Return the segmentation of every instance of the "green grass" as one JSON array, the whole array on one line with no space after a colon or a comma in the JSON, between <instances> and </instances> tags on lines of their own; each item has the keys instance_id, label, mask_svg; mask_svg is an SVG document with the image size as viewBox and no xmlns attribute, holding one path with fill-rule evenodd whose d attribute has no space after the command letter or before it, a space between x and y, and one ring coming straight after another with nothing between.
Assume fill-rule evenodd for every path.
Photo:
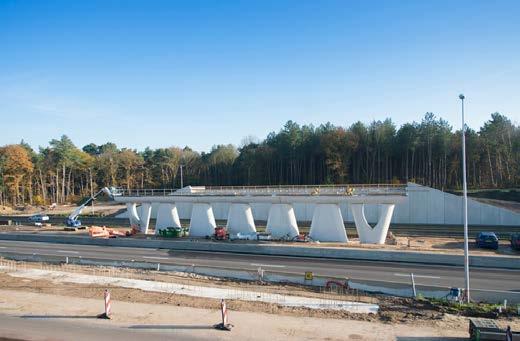
<instances>
[{"instance_id":1,"label":"green grass","mask_svg":"<svg viewBox=\"0 0 520 341\"><path fill-rule=\"evenodd\" d=\"M502 304L477 303L473 302L469 303L450 301L446 299L441 299L418 297L418 301L426 302L437 308L441 311L447 313L461 315L471 317L486 317L490 318L497 317L499 308ZM509 305L506 311L502 310L502 314L509 315L517 314L516 308L517 309L516 305Z\"/></svg>"}]
</instances>

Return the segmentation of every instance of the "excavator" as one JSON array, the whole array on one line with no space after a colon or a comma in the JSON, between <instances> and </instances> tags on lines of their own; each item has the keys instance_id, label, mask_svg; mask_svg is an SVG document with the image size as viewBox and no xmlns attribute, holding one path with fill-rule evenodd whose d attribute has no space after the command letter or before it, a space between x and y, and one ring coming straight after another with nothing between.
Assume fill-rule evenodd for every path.
<instances>
[{"instance_id":1,"label":"excavator","mask_svg":"<svg viewBox=\"0 0 520 341\"><path fill-rule=\"evenodd\" d=\"M76 228L81 226L81 221L77 219L81 213L82 213L83 209L91 203L98 196L102 193L104 193L112 197L112 193L106 186L99 191L88 199L80 206L73 211L68 217L65 222L68 228L69 227Z\"/></svg>"}]
</instances>

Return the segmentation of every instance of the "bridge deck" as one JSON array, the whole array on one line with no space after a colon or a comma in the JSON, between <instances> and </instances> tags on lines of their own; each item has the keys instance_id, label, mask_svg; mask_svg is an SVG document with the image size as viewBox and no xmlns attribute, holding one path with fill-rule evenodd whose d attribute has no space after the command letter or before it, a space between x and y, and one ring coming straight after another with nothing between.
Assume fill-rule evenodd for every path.
<instances>
[{"instance_id":1,"label":"bridge deck","mask_svg":"<svg viewBox=\"0 0 520 341\"><path fill-rule=\"evenodd\" d=\"M125 197L158 196L277 196L281 195L286 196L364 196L368 195L371 196L389 195L394 196L406 196L406 185L402 184L349 184L345 185L310 185L288 186L214 186L210 187L200 186L193 187L189 186L181 189L117 189L116 195Z\"/></svg>"}]
</instances>

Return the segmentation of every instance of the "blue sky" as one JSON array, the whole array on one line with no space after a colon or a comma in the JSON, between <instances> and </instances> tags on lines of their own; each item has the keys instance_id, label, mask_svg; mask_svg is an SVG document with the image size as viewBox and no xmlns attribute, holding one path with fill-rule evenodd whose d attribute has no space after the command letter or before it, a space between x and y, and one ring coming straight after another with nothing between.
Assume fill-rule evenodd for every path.
<instances>
[{"instance_id":1,"label":"blue sky","mask_svg":"<svg viewBox=\"0 0 520 341\"><path fill-rule=\"evenodd\" d=\"M304 1L300 0L194 1L22 1L0 0L0 114L2 129L0 144L17 143L23 138L33 146L46 145L49 140L67 133L79 147L91 142L101 144L111 140L118 145L138 149L188 145L199 151L208 151L213 144L227 143L240 144L243 137L250 135L262 139L271 131L278 131L287 120L316 125L329 121L337 125L347 126L358 120L368 122L391 117L397 125L422 118L428 110L446 119L456 128L460 127L458 94L463 91L467 98L467 124L477 129L495 110L505 114L518 124L520 118L520 1L397 1Z\"/></svg>"}]
</instances>

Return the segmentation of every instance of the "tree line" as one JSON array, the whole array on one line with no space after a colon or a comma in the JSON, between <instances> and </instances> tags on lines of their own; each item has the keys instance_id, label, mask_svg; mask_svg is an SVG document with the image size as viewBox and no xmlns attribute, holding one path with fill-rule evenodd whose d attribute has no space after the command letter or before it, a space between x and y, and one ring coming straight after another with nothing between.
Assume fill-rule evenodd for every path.
<instances>
[{"instance_id":1,"label":"tree line","mask_svg":"<svg viewBox=\"0 0 520 341\"><path fill-rule=\"evenodd\" d=\"M420 122L407 123L397 128L391 119L367 123L357 122L346 128L326 123L317 127L288 121L278 132L272 132L262 141L247 137L238 148L233 145L215 145L210 152L199 153L187 147L174 147L154 149L147 148L143 151L121 148L110 142L101 145L89 144L80 149L66 136L51 140L47 146L35 151L24 140L19 144L0 147L0 204L6 205L62 203L74 202L105 186L123 187L128 189L145 188L179 188L180 182L179 167L183 166L184 185L224 186L229 185L282 185L360 183L402 183L410 181L441 189L456 189L461 187L461 131L453 129L448 122L427 112ZM495 112L488 121L477 131L467 128L466 133L468 186L475 188L497 188L514 187L520 185L520 128L504 115Z\"/></svg>"}]
</instances>

